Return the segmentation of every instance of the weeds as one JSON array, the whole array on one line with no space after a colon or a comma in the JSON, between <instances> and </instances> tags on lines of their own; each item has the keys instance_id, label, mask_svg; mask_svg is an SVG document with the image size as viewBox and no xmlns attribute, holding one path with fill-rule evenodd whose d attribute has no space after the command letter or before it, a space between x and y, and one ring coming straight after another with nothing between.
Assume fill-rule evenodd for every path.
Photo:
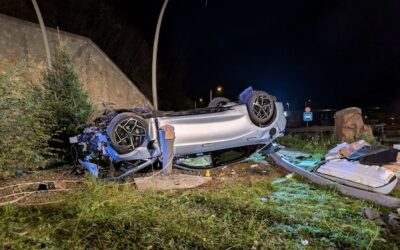
<instances>
[{"instance_id":1,"label":"weeds","mask_svg":"<svg viewBox=\"0 0 400 250\"><path fill-rule=\"evenodd\" d=\"M277 139L277 143L281 144L287 147L314 154L325 154L331 148L336 145L336 141L334 136L329 136L323 137L319 135L309 136L304 136L302 137L298 135L288 134L284 136Z\"/></svg>"}]
</instances>

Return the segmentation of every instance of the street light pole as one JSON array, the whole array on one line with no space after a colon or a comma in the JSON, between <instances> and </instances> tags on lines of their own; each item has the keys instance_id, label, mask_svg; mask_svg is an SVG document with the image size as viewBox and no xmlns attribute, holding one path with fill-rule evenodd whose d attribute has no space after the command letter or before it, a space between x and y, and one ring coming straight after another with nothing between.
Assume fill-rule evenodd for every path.
<instances>
[{"instance_id":1,"label":"street light pole","mask_svg":"<svg viewBox=\"0 0 400 250\"><path fill-rule=\"evenodd\" d=\"M158 42L161 25L164 13L169 0L165 0L160 13L157 24L156 30L153 47L152 68L152 89L153 105L156 111L157 109L158 111L157 82L156 76L157 58Z\"/></svg>"},{"instance_id":2,"label":"street light pole","mask_svg":"<svg viewBox=\"0 0 400 250\"><path fill-rule=\"evenodd\" d=\"M223 89L223 87L221 86L217 86L216 90L217 94L218 94L222 93ZM211 87L210 92L210 103L212 101L213 95L213 90Z\"/></svg>"},{"instance_id":3,"label":"street light pole","mask_svg":"<svg viewBox=\"0 0 400 250\"><path fill-rule=\"evenodd\" d=\"M46 30L43 19L41 14L40 9L38 5L36 0L32 0L33 5L37 16L42 33L44 43L45 47L46 55L47 59L48 67L51 68L51 60L49 47Z\"/></svg>"}]
</instances>

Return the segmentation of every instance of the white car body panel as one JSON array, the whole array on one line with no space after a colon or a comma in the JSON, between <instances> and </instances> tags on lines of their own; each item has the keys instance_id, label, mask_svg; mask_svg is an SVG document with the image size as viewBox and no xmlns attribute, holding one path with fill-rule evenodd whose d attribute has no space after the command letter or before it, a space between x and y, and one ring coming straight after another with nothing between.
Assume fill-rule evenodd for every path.
<instances>
[{"instance_id":1,"label":"white car body panel","mask_svg":"<svg viewBox=\"0 0 400 250\"><path fill-rule=\"evenodd\" d=\"M247 108L245 104L236 104L231 106L231 109L221 112L191 115L182 116L162 117L157 118L160 127L164 125L172 125L175 130L175 155L185 155L212 151L249 145L257 145L259 144L268 145L276 138L283 135L284 129L286 124L286 120L283 114L283 105L276 101L276 114L273 121L267 127L258 127L249 119ZM276 128L276 133L271 136L270 132L272 128Z\"/></svg>"}]
</instances>

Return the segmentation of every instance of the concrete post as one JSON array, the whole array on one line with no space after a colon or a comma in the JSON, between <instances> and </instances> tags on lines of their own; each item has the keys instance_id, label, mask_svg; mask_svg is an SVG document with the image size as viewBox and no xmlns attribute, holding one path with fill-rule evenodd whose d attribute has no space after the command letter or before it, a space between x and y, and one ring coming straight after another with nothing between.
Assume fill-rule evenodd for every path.
<instances>
[{"instance_id":1,"label":"concrete post","mask_svg":"<svg viewBox=\"0 0 400 250\"><path fill-rule=\"evenodd\" d=\"M175 136L174 127L171 125L165 125L161 127L160 128L159 133L161 150L162 156L163 171L163 175L168 175L172 173L173 159L175 155L174 148L174 144Z\"/></svg>"}]
</instances>

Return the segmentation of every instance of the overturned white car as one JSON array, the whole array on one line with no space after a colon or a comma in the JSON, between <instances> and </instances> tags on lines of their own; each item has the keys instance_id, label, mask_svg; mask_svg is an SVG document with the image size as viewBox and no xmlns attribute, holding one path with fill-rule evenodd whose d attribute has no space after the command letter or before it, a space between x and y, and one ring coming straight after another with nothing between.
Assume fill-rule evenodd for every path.
<instances>
[{"instance_id":1,"label":"overturned white car","mask_svg":"<svg viewBox=\"0 0 400 250\"><path fill-rule=\"evenodd\" d=\"M152 164L160 164L161 151L160 146L159 128L164 125L173 125L175 132L175 149L174 166L189 169L205 169L217 167L240 161L270 145L277 137L282 136L285 128L286 122L283 112L283 105L276 101L274 97L263 91L253 91L251 87L240 93L239 101L233 103L225 98L216 98L210 103L209 107L179 112L146 111L137 109L122 109L107 111L94 122L81 128L81 134L69 139L76 154L76 160L96 176L114 179L119 179L138 171Z\"/></svg>"}]
</instances>

